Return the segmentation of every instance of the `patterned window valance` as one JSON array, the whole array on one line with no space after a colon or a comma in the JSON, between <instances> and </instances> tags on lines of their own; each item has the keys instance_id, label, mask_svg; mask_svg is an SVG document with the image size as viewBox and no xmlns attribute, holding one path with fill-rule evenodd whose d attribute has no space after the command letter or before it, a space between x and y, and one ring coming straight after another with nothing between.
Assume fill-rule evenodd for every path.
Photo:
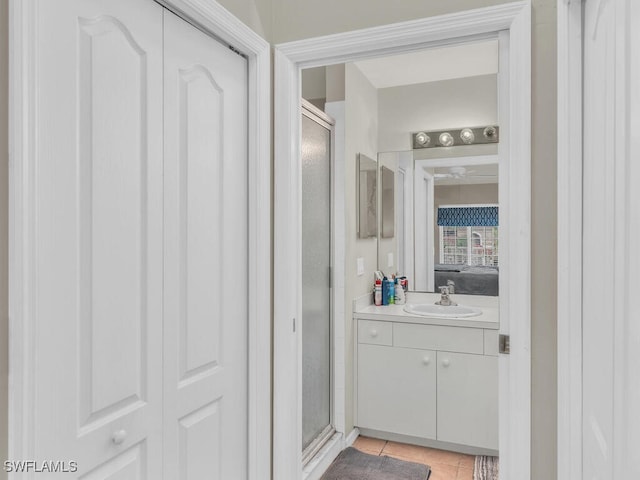
<instances>
[{"instance_id":1,"label":"patterned window valance","mask_svg":"<svg viewBox=\"0 0 640 480\"><path fill-rule=\"evenodd\" d=\"M438 208L438 217L437 222L438 226L498 226L498 206L480 206L478 207L446 207Z\"/></svg>"}]
</instances>

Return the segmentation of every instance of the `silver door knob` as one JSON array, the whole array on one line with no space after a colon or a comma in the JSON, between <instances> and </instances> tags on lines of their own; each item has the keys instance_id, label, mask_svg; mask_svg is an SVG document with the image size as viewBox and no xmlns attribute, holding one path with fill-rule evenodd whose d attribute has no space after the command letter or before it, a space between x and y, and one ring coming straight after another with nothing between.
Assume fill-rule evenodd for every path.
<instances>
[{"instance_id":1,"label":"silver door knob","mask_svg":"<svg viewBox=\"0 0 640 480\"><path fill-rule=\"evenodd\" d=\"M444 367L448 367L450 364L450 360L448 359L444 359L442 360L442 364Z\"/></svg>"},{"instance_id":2,"label":"silver door knob","mask_svg":"<svg viewBox=\"0 0 640 480\"><path fill-rule=\"evenodd\" d=\"M112 441L115 445L119 445L123 443L125 440L127 436L127 434L126 430L122 429L113 433L112 437Z\"/></svg>"},{"instance_id":3,"label":"silver door knob","mask_svg":"<svg viewBox=\"0 0 640 480\"><path fill-rule=\"evenodd\" d=\"M424 356L422 362L424 365L428 365L430 362L430 358L428 356Z\"/></svg>"}]
</instances>

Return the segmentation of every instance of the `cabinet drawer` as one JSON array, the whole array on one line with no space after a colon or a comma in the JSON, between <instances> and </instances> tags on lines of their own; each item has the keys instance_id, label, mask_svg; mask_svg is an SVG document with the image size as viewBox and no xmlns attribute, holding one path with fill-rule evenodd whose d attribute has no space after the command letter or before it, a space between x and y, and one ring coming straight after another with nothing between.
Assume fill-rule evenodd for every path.
<instances>
[{"instance_id":1,"label":"cabinet drawer","mask_svg":"<svg viewBox=\"0 0 640 480\"><path fill-rule=\"evenodd\" d=\"M392 346L392 325L388 322L365 320L358 320L358 343L366 344L383 345Z\"/></svg>"},{"instance_id":2,"label":"cabinet drawer","mask_svg":"<svg viewBox=\"0 0 640 480\"><path fill-rule=\"evenodd\" d=\"M401 347L479 354L483 354L484 350L484 341L483 330L478 328L469 328L434 325L422 325L395 323L393 326L393 345Z\"/></svg>"}]
</instances>

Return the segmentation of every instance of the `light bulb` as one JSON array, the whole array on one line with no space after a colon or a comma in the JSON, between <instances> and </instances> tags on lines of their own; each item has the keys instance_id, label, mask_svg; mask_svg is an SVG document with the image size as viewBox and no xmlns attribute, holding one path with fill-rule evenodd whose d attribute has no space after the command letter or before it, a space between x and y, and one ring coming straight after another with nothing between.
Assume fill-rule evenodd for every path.
<instances>
[{"instance_id":1,"label":"light bulb","mask_svg":"<svg viewBox=\"0 0 640 480\"><path fill-rule=\"evenodd\" d=\"M416 134L415 139L415 140L418 145L425 146L425 147L429 145L431 141L430 137L424 132L420 132Z\"/></svg>"},{"instance_id":2,"label":"light bulb","mask_svg":"<svg viewBox=\"0 0 640 480\"><path fill-rule=\"evenodd\" d=\"M450 133L446 132L444 132L440 134L439 138L439 142L441 146L448 147L453 145L454 141L453 137Z\"/></svg>"},{"instance_id":3,"label":"light bulb","mask_svg":"<svg viewBox=\"0 0 640 480\"><path fill-rule=\"evenodd\" d=\"M497 133L495 128L493 126L489 126L485 128L483 132L484 137L488 139L492 139L495 138L496 133Z\"/></svg>"},{"instance_id":4,"label":"light bulb","mask_svg":"<svg viewBox=\"0 0 640 480\"><path fill-rule=\"evenodd\" d=\"M472 130L468 128L464 128L460 133L460 138L464 144L471 144L475 141L475 136Z\"/></svg>"}]
</instances>

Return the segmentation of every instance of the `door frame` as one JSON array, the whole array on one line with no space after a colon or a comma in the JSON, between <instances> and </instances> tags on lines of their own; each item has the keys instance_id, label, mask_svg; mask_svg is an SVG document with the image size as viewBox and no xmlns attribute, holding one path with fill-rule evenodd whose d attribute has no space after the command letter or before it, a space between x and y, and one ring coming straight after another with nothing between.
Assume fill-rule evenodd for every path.
<instances>
[{"instance_id":1,"label":"door frame","mask_svg":"<svg viewBox=\"0 0 640 480\"><path fill-rule=\"evenodd\" d=\"M34 317L33 281L37 273L34 269L36 228L35 217L35 172L37 167L35 154L37 93L36 78L38 1L34 0L9 0L9 259L9 459L34 459L34 429L35 363L34 332L37 327ZM270 205L271 198L270 169L270 44L213 0L155 0L160 4L206 32L237 49L247 57L248 64L249 260L248 285L242 287L249 304L249 376L248 381L249 403L249 480L266 480L271 478L271 240Z\"/></svg>"},{"instance_id":2,"label":"door frame","mask_svg":"<svg viewBox=\"0 0 640 480\"><path fill-rule=\"evenodd\" d=\"M501 235L507 242L502 255L508 259L501 271L501 332L511 336L511 354L509 359L502 355L499 362L501 411L500 434L501 470L506 478L530 479L531 411L531 263L530 259L531 199L531 0L526 0L496 6L275 45L274 124L275 131L274 188L274 278L278 279L274 286L274 353L274 447L273 466L275 479L301 479L300 424L300 368L299 335L295 330L295 321L301 316L300 287L301 242L300 227L300 111L301 69L358 60L375 56L406 52L430 46L445 45L464 39L471 40L497 36L501 42L501 63L507 61L508 71L502 78L499 88L508 88L509 104L499 106L505 155L500 167L500 175L508 184L501 194Z\"/></svg>"},{"instance_id":3,"label":"door frame","mask_svg":"<svg viewBox=\"0 0 640 480\"><path fill-rule=\"evenodd\" d=\"M557 419L557 477L567 480L582 480L583 451L582 446L582 365L583 361L582 340L582 279L583 182L583 60L583 1L558 0L557 10L558 86L558 104L557 201L558 205L557 234L557 379L558 396Z\"/></svg>"}]
</instances>

